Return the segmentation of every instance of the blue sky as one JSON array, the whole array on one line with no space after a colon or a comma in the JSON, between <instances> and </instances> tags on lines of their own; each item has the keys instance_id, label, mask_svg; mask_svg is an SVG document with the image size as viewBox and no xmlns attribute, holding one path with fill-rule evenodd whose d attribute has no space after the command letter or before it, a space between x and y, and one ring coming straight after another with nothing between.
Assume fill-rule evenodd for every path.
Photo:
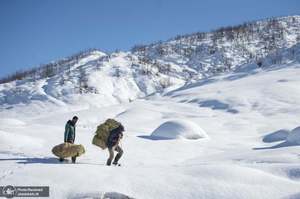
<instances>
[{"instance_id":1,"label":"blue sky","mask_svg":"<svg viewBox=\"0 0 300 199\"><path fill-rule=\"evenodd\" d=\"M115 51L115 49L128 50L135 44L146 44L160 40L165 40L180 34L190 33L200 31L209 31L222 26L233 25L248 21L277 16L300 14L300 0L294 0L180 0L0 0L0 78L17 70L24 69L55 60L71 55L79 51L90 48L97 48L107 52Z\"/></svg>"}]
</instances>

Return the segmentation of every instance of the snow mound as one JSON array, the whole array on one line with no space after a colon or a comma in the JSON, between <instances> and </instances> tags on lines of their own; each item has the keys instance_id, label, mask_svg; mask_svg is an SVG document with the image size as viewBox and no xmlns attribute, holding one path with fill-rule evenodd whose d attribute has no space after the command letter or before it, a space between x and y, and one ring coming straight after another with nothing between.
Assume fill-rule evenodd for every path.
<instances>
[{"instance_id":1,"label":"snow mound","mask_svg":"<svg viewBox=\"0 0 300 199\"><path fill-rule=\"evenodd\" d=\"M162 124L156 129L154 131L151 135L153 137L159 137L171 139L178 139L182 138L191 139L197 139L204 138L208 137L205 131L198 126L198 125L193 122L185 120L171 120Z\"/></svg>"},{"instance_id":2,"label":"snow mound","mask_svg":"<svg viewBox=\"0 0 300 199\"><path fill-rule=\"evenodd\" d=\"M300 144L300 126L296 128L291 131L287 138L287 141L294 144Z\"/></svg>"}]
</instances>

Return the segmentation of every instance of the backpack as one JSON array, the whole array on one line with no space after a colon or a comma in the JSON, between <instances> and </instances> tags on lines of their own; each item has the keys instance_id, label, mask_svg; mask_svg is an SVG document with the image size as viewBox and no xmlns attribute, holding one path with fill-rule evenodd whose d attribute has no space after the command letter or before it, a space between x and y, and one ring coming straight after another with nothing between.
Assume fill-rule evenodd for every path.
<instances>
[{"instance_id":1,"label":"backpack","mask_svg":"<svg viewBox=\"0 0 300 199\"><path fill-rule=\"evenodd\" d=\"M103 149L103 150L107 148L107 140L110 134L111 130L112 130L119 127L121 124L121 123L113 119L107 119L106 121L98 126L92 141L92 145L93 144Z\"/></svg>"}]
</instances>

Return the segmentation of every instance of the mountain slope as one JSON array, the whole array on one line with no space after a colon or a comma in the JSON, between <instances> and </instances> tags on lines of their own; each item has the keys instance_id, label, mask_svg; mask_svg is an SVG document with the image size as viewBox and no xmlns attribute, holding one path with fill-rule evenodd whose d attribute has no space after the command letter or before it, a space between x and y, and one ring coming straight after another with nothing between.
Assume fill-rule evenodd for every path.
<instances>
[{"instance_id":1,"label":"mountain slope","mask_svg":"<svg viewBox=\"0 0 300 199\"><path fill-rule=\"evenodd\" d=\"M227 27L208 33L197 33L178 37L165 42L156 43L145 46L137 46L130 52L118 52L106 54L97 50L90 50L27 72L16 74L14 78L20 79L0 85L0 98L1 110L30 104L43 109L47 106L52 105L59 106L67 104L71 105L94 106L103 106L131 101L155 93L173 89L223 72L237 70L247 67L267 67L277 64L287 63L298 59L299 52L297 43L300 37L300 16L290 16L253 22L233 27Z\"/></svg>"},{"instance_id":2,"label":"mountain slope","mask_svg":"<svg viewBox=\"0 0 300 199\"><path fill-rule=\"evenodd\" d=\"M284 39L276 41L274 49L263 47L273 44L267 38L272 38L276 31L269 23L276 23L270 20L251 23L251 29L247 26L227 28L231 31L237 29L238 40L228 40L227 30L208 33L209 37L204 40L191 40L199 34L188 35L162 43L146 46L145 53L137 49L130 52L118 52L107 54L94 50L76 55L17 76L19 80L0 84L0 185L24 186L24 182L29 185L42 186L50 186L50 198L60 199L105 198L117 198L129 196L134 198L207 199L223 198L228 199L292 199L299 198L300 176L299 131L291 129L299 128L300 102L300 44L296 42L299 35L299 17L293 16L275 19L284 27ZM108 153L91 144L97 126L108 118L114 118L126 126L121 145L125 153L120 161L123 167L106 167L105 163L108 157ZM76 143L84 145L87 153L77 158L77 164L59 163L51 152L53 146L62 142L65 122L75 115L79 117L76 133ZM178 134L187 135L189 129L203 131L203 135L193 139L179 136L169 136L176 139L164 139L152 136L155 129L169 121L189 121L182 126L170 123L168 129L175 129ZM188 47L203 49L182 55L174 50L162 55L156 54L159 45L173 47L180 51ZM253 43L249 43L244 30L258 29L259 37L253 38ZM248 51L244 52L236 45L244 40ZM231 59L233 65L229 70L225 63L224 56ZM248 57L251 45L257 57L253 58ZM221 38L213 40L213 34L220 34L227 32ZM160 135L173 133L160 128ZM174 44L180 40L192 43Z\"/></svg>"},{"instance_id":3,"label":"mountain slope","mask_svg":"<svg viewBox=\"0 0 300 199\"><path fill-rule=\"evenodd\" d=\"M266 56L282 48L288 48L294 45L300 41L300 16L290 16L286 17L272 18L264 20L246 23L237 26L221 28L215 31L207 33L197 33L189 35L179 36L166 42L155 43L147 46L136 46L133 50L135 54L139 55L141 60L145 60L150 62L175 64L181 66L186 66L195 72L190 75L196 75L200 73L204 76L215 74L217 72L229 71L241 65L248 63L258 63Z\"/></svg>"},{"instance_id":4,"label":"mountain slope","mask_svg":"<svg viewBox=\"0 0 300 199\"><path fill-rule=\"evenodd\" d=\"M174 199L189 198L212 199L216 198L241 199L267 199L298 198L300 181L299 174L299 145L287 141L290 131L299 125L300 103L300 64L296 62L274 66L267 69L257 68L246 72L233 72L208 78L172 91L167 92L163 95L151 95L144 99L138 99L130 103L124 103L100 108L79 106L70 110L60 108L60 112L47 106L50 111L31 116L31 109L7 110L0 113L0 183L18 185L28 184L50 186L50 198L69 198L73 199L92 198L100 198L105 194L113 194L117 198L118 194L123 194L136 198L159 198ZM97 126L107 118L114 118L123 123L126 130L121 144L124 150L124 155L121 159L122 167L108 167L104 165L109 153L92 145L91 141ZM77 164L60 164L51 152L51 147L62 142L65 121L76 114L80 119L77 125L76 142L86 146L86 153L77 159ZM174 119L190 121L202 128L209 137L195 140L185 139L158 139L151 136L152 132L163 123ZM12 118L10 114L12 110L17 112Z\"/></svg>"}]
</instances>

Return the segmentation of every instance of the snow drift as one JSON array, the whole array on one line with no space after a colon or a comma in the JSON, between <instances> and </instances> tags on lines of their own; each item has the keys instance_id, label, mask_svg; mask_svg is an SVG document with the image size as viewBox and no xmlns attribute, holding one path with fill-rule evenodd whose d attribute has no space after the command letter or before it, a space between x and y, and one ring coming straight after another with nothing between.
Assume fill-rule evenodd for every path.
<instances>
[{"instance_id":1,"label":"snow drift","mask_svg":"<svg viewBox=\"0 0 300 199\"><path fill-rule=\"evenodd\" d=\"M198 125L190 121L186 120L172 120L164 123L159 126L151 135L153 137L160 137L170 139L178 139L182 138L191 139L197 139L204 138L208 137L205 131L201 129Z\"/></svg>"}]
</instances>

